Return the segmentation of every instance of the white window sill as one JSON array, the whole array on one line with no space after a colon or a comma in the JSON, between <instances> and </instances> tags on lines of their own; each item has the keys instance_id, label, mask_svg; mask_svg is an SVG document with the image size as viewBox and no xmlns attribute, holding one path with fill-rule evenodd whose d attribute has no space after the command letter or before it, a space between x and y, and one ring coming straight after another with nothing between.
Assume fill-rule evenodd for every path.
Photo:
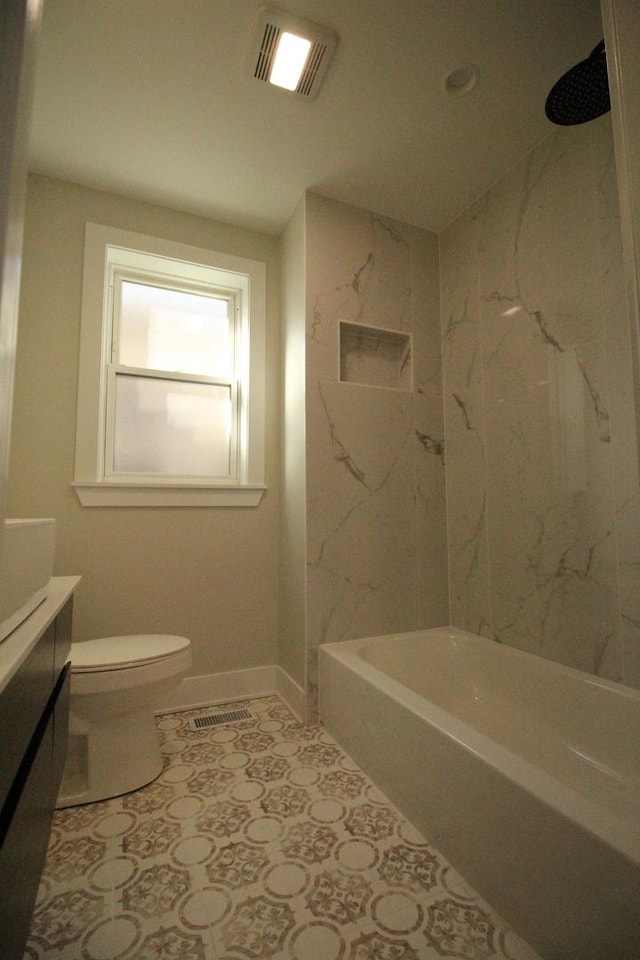
<instances>
[{"instance_id":1,"label":"white window sill","mask_svg":"<svg viewBox=\"0 0 640 960\"><path fill-rule=\"evenodd\" d=\"M148 507L255 507L259 505L266 488L260 485L224 486L214 486L154 484L142 485L121 484L109 482L83 482L72 483L82 507L123 507L127 506Z\"/></svg>"}]
</instances>

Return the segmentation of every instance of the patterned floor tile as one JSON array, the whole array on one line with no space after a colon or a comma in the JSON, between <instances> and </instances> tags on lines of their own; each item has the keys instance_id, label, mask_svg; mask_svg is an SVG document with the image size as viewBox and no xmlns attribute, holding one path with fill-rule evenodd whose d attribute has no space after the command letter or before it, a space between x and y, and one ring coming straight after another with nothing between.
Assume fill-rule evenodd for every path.
<instances>
[{"instance_id":1,"label":"patterned floor tile","mask_svg":"<svg viewBox=\"0 0 640 960\"><path fill-rule=\"evenodd\" d=\"M24 960L443 960L537 960L534 955L399 813L319 726L302 726L276 696L233 704L233 709L248 708L253 717L223 726L192 730L189 721L209 710L191 710L157 718L165 765L157 781L127 796L57 812Z\"/></svg>"}]
</instances>

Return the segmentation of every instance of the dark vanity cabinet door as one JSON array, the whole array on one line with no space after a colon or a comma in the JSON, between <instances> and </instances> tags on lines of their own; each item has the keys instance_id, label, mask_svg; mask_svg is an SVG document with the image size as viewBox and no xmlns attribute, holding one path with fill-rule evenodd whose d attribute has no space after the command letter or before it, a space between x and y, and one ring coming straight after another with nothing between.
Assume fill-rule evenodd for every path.
<instances>
[{"instance_id":1,"label":"dark vanity cabinet door","mask_svg":"<svg viewBox=\"0 0 640 960\"><path fill-rule=\"evenodd\" d=\"M70 674L68 659L70 645L72 602L71 598L55 620L47 629L0 697L0 725L4 746L0 768L1 807L0 814L0 957L4 960L21 960L46 854L52 818L66 754Z\"/></svg>"}]
</instances>

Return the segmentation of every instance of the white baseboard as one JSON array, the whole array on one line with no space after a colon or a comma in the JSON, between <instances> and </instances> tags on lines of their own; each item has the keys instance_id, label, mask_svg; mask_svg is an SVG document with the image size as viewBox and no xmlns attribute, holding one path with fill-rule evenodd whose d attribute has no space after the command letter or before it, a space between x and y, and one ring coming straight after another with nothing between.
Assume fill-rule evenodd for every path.
<instances>
[{"instance_id":1,"label":"white baseboard","mask_svg":"<svg viewBox=\"0 0 640 960\"><path fill-rule=\"evenodd\" d=\"M276 669L276 692L287 705L302 724L304 720L306 709L306 699L304 689L282 668L278 666Z\"/></svg>"},{"instance_id":2,"label":"white baseboard","mask_svg":"<svg viewBox=\"0 0 640 960\"><path fill-rule=\"evenodd\" d=\"M304 716L304 690L281 668L274 665L185 678L171 691L156 704L155 713L160 714L202 707L213 704L263 696L277 693L300 721Z\"/></svg>"}]
</instances>

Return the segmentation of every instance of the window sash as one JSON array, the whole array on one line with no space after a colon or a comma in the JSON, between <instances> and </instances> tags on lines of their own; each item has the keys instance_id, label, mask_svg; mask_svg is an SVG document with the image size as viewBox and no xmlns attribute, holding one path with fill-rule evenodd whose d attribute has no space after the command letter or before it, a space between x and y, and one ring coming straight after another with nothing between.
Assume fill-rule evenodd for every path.
<instances>
[{"instance_id":1,"label":"window sash","mask_svg":"<svg viewBox=\"0 0 640 960\"><path fill-rule=\"evenodd\" d=\"M122 283L130 282L174 292L193 294L227 302L227 317L232 361L233 375L237 377L239 367L241 295L239 290L187 281L183 279L166 275L158 276L151 272L136 271L129 269L123 270L117 263L110 266L109 293L106 305L106 311L110 333L110 345L109 354L111 362L116 363L120 362L120 347L122 315Z\"/></svg>"},{"instance_id":2,"label":"window sash","mask_svg":"<svg viewBox=\"0 0 640 960\"><path fill-rule=\"evenodd\" d=\"M206 377L199 375L182 375L143 368L135 368L119 364L109 364L107 371L107 389L105 447L105 478L122 482L138 483L142 480L153 480L153 482L173 484L182 482L188 484L204 478L208 480L222 480L230 482L239 482L240 467L239 456L239 385L236 379ZM228 458L228 471L223 473L155 472L141 472L116 470L114 465L116 449L116 419L117 381L119 377L166 383L189 384L189 383L223 387L229 390L230 402L230 424Z\"/></svg>"},{"instance_id":3,"label":"window sash","mask_svg":"<svg viewBox=\"0 0 640 960\"><path fill-rule=\"evenodd\" d=\"M240 316L240 291L189 281L182 278L155 274L151 271L128 269L112 264L109 273L109 295L106 306L109 325L110 358L106 364L106 392L104 446L104 479L135 484L147 480L160 484L191 483L200 480L240 483L241 406L240 371L241 355ZM115 466L117 439L116 435L117 425L116 405L117 395L117 380L119 376L169 382L200 384L226 387L230 393L230 432L228 456L228 471L221 473L201 473L148 471L140 472L117 470ZM232 376L221 377L147 367L134 367L119 362L122 317L122 284L128 281L178 292L193 293L227 301L227 321L229 325Z\"/></svg>"}]
</instances>

